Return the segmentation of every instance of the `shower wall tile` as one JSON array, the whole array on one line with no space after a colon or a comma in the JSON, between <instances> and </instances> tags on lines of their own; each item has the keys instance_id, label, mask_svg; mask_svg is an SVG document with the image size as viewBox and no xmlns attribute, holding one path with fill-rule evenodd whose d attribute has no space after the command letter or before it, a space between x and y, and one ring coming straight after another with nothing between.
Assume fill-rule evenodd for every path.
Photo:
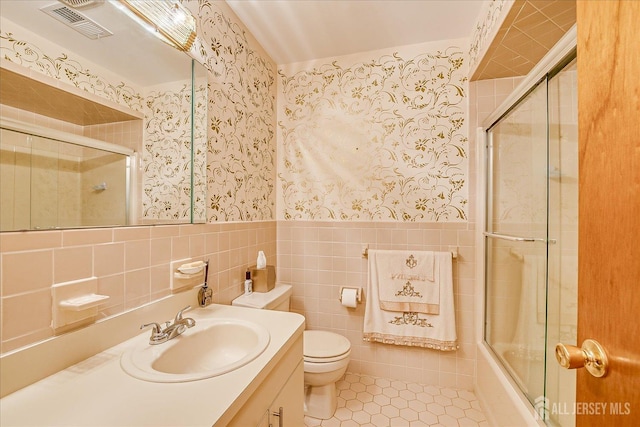
<instances>
[{"instance_id":1,"label":"shower wall tile","mask_svg":"<svg viewBox=\"0 0 640 427\"><path fill-rule=\"evenodd\" d=\"M472 81L469 85L470 91L475 96L470 96L470 113L470 129L474 130L483 124L484 120L512 93L515 88L525 77L510 77L497 79ZM471 140L475 141L475 130L469 134ZM475 144L470 145L475 147Z\"/></svg>"},{"instance_id":2,"label":"shower wall tile","mask_svg":"<svg viewBox=\"0 0 640 427\"><path fill-rule=\"evenodd\" d=\"M84 136L105 141L119 145L124 146L133 150L140 151L144 125L142 120L131 120L131 121L111 123L88 126L84 127L83 132Z\"/></svg>"},{"instance_id":3,"label":"shower wall tile","mask_svg":"<svg viewBox=\"0 0 640 427\"><path fill-rule=\"evenodd\" d=\"M402 380L419 380L426 383L471 389L475 372L474 307L475 259L474 240L470 238L474 232L474 224L430 223L347 222L298 221L279 221L277 229L278 237L277 281L293 285L292 311L305 315L308 329L324 329L343 334L352 342L352 354L349 370L367 375L384 376ZM366 288L368 262L361 254L364 246L374 249L406 249L448 251L450 245L458 248L459 256L453 263L454 290L457 328L460 350L448 353L431 350L364 342L362 338L364 315L364 303L354 309L346 308L338 301L340 286L353 286Z\"/></svg>"},{"instance_id":4,"label":"shower wall tile","mask_svg":"<svg viewBox=\"0 0 640 427\"><path fill-rule=\"evenodd\" d=\"M26 123L50 128L55 130L62 131L77 135L83 135L84 131L84 127L82 126L56 119L30 112L6 105L0 103L0 116L21 121Z\"/></svg>"},{"instance_id":5,"label":"shower wall tile","mask_svg":"<svg viewBox=\"0 0 640 427\"><path fill-rule=\"evenodd\" d=\"M98 292L110 296L108 303L100 309L98 318L114 315L169 295L170 261L185 258L210 259L209 282L214 292L214 302L228 304L243 292L244 271L254 263L259 250L264 250L269 264L276 263L276 223L272 221L256 222L163 226L128 227L103 229L27 232L6 232L0 234L0 271L1 353L53 336L51 321L51 286L57 283L94 276L98 277Z\"/></svg>"}]
</instances>

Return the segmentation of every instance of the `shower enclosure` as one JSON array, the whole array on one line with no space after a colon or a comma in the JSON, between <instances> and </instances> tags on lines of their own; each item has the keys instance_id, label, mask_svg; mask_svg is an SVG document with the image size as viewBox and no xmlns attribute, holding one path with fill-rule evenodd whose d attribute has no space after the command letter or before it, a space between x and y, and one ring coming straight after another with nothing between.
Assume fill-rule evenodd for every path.
<instances>
[{"instance_id":1,"label":"shower enclosure","mask_svg":"<svg viewBox=\"0 0 640 427\"><path fill-rule=\"evenodd\" d=\"M577 333L578 144L577 135L577 73L574 53L551 70L514 105L487 129L487 151L486 225L485 232L485 340L503 368L530 402L539 416L549 425L570 426L574 424L572 409L575 399L575 371L562 370L555 360L554 349L557 342L576 342Z\"/></svg>"},{"instance_id":2,"label":"shower enclosure","mask_svg":"<svg viewBox=\"0 0 640 427\"><path fill-rule=\"evenodd\" d=\"M129 204L133 150L105 142L14 120L3 118L0 123L0 231L127 225L129 221Z\"/></svg>"}]
</instances>

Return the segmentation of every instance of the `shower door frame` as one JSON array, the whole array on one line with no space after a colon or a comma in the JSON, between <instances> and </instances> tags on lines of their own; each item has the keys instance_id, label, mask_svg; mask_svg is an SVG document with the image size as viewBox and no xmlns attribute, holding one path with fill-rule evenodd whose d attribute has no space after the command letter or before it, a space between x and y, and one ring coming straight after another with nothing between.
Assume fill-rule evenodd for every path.
<instances>
[{"instance_id":1,"label":"shower door frame","mask_svg":"<svg viewBox=\"0 0 640 427\"><path fill-rule=\"evenodd\" d=\"M510 389L505 390L516 411L524 417L537 421L541 426L545 425L537 412L540 408L534 407L504 366L494 353L492 348L485 339L486 299L486 270L485 265L486 255L486 227L488 215L490 209L488 204L489 188L488 173L491 161L488 157L488 130L534 89L553 70L568 63L567 59L575 57L577 46L577 29L575 24L565 35L531 71L518 85L513 91L482 123L476 130L477 162L478 179L477 183L478 205L477 216L478 224L482 224L476 234L476 244L479 256L476 266L476 276L482 280L476 300L477 323L476 330L479 345L492 359L495 364L494 368L502 373L504 377L499 379L502 386ZM538 240L525 237L524 241ZM515 236L499 236L511 239Z\"/></svg>"}]
</instances>

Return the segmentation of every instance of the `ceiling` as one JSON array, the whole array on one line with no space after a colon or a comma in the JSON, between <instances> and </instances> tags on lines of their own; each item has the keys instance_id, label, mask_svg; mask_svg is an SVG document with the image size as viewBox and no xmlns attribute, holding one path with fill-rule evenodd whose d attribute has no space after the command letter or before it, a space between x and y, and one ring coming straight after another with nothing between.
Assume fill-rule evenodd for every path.
<instances>
[{"instance_id":1,"label":"ceiling","mask_svg":"<svg viewBox=\"0 0 640 427\"><path fill-rule=\"evenodd\" d=\"M471 78L472 81L526 75L544 56L576 23L576 2L565 0L515 0L497 33Z\"/></svg>"},{"instance_id":2,"label":"ceiling","mask_svg":"<svg viewBox=\"0 0 640 427\"><path fill-rule=\"evenodd\" d=\"M1 17L27 29L50 41L62 46L65 52L81 58L80 62L86 66L82 58L90 61L121 76L125 79L143 86L150 86L189 78L191 74L191 62L187 54L171 47L162 42L123 13L114 2L103 2L94 7L72 9L111 31L114 35L94 40L89 39L68 26L43 13L40 8L53 4L63 5L55 0L0 0Z\"/></svg>"},{"instance_id":3,"label":"ceiling","mask_svg":"<svg viewBox=\"0 0 640 427\"><path fill-rule=\"evenodd\" d=\"M226 0L228 4L278 65L426 42L470 37L485 2L480 0Z\"/></svg>"}]
</instances>

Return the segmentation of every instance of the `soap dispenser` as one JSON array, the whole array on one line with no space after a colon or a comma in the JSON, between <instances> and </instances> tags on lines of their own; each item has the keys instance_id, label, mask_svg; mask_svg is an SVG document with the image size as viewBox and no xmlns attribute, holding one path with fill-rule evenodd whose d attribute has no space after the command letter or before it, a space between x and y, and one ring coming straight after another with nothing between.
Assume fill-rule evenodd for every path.
<instances>
[{"instance_id":1,"label":"soap dispenser","mask_svg":"<svg viewBox=\"0 0 640 427\"><path fill-rule=\"evenodd\" d=\"M259 269L265 269L267 264L266 257L263 251L259 251L256 263L256 268Z\"/></svg>"}]
</instances>

